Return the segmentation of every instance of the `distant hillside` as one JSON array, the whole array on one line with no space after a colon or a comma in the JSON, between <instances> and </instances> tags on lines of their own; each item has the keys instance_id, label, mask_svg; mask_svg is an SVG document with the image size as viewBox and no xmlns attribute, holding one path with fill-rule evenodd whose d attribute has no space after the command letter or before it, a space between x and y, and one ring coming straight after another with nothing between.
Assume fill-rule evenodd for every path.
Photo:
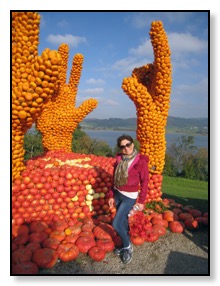
<instances>
[{"instance_id":1,"label":"distant hillside","mask_svg":"<svg viewBox=\"0 0 220 286\"><path fill-rule=\"evenodd\" d=\"M190 119L176 117L168 116L166 131L170 133L182 133L197 134L201 134L208 135L208 118L188 118ZM125 119L119 118L110 118L108 119L84 119L80 125L82 129L108 130L131 130L135 131L136 127L137 119L135 118L129 118Z\"/></svg>"},{"instance_id":2,"label":"distant hillside","mask_svg":"<svg viewBox=\"0 0 220 286\"><path fill-rule=\"evenodd\" d=\"M120 119L122 118L110 118L108 119L84 119L80 124L81 127L87 129L101 129L128 130L136 130L136 118Z\"/></svg>"},{"instance_id":3,"label":"distant hillside","mask_svg":"<svg viewBox=\"0 0 220 286\"><path fill-rule=\"evenodd\" d=\"M167 125L167 132L175 132L182 133L180 132L189 133L208 134L208 118L187 118L189 119L183 118L168 116Z\"/></svg>"}]
</instances>

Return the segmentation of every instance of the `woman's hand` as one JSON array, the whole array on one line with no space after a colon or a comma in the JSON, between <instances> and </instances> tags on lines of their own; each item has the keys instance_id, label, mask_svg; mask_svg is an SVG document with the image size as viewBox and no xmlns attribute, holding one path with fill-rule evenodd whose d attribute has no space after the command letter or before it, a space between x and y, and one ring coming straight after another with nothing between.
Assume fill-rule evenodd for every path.
<instances>
[{"instance_id":1,"label":"woman's hand","mask_svg":"<svg viewBox=\"0 0 220 286\"><path fill-rule=\"evenodd\" d=\"M115 206L114 198L110 198L109 201L109 207L112 208Z\"/></svg>"},{"instance_id":2,"label":"woman's hand","mask_svg":"<svg viewBox=\"0 0 220 286\"><path fill-rule=\"evenodd\" d=\"M138 211L143 211L144 208L144 204L137 203L134 205L138 207Z\"/></svg>"}]
</instances>

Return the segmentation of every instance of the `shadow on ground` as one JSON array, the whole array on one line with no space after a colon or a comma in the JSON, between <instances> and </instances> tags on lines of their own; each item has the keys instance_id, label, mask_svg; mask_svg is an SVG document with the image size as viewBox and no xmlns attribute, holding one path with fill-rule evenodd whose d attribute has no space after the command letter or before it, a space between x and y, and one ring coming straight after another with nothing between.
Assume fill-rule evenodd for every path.
<instances>
[{"instance_id":1,"label":"shadow on ground","mask_svg":"<svg viewBox=\"0 0 220 286\"><path fill-rule=\"evenodd\" d=\"M184 253L171 250L167 259L166 266L163 274L167 275L174 274L173 270L175 269L175 275L202 275L206 276L210 275L209 252L209 238L208 234L207 227L201 228L197 231L198 230L188 231L187 230L182 234L204 252L208 254L208 258L201 257L196 255L192 255L188 253Z\"/></svg>"},{"instance_id":2,"label":"shadow on ground","mask_svg":"<svg viewBox=\"0 0 220 286\"><path fill-rule=\"evenodd\" d=\"M167 264L164 270L163 274L167 275L168 274L174 274L173 269L175 269L175 275L186 275L190 273L190 275L209 275L210 273L208 266L207 268L208 263L208 259L189 254L171 251L168 257L166 264ZM186 267L187 264L187 269Z\"/></svg>"}]
</instances>

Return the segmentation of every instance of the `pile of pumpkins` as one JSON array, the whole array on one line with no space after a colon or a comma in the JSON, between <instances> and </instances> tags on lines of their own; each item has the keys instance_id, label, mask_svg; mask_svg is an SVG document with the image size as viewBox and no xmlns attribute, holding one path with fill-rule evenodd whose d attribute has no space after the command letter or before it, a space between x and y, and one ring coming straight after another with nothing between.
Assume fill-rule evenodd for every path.
<instances>
[{"instance_id":1,"label":"pile of pumpkins","mask_svg":"<svg viewBox=\"0 0 220 286\"><path fill-rule=\"evenodd\" d=\"M67 261L75 260L80 255L87 255L96 261L101 261L116 247L121 246L121 240L111 225L116 212L115 208L109 208L108 201L108 192L112 185L113 166L116 159L92 155L75 154L71 152L55 151L49 151L43 156L28 160L26 164L26 170L22 172L22 177L13 183L12 198L12 274L34 274L39 273L40 269L53 267L58 260ZM208 213L204 213L191 207L183 206L171 200L165 199L158 201L154 201L154 208L148 208L148 203L146 198L146 207L143 212L138 212L129 218L131 240L135 246L148 242L155 242L168 231L182 233L186 229L195 230L202 226L208 226Z\"/></svg>"}]
</instances>

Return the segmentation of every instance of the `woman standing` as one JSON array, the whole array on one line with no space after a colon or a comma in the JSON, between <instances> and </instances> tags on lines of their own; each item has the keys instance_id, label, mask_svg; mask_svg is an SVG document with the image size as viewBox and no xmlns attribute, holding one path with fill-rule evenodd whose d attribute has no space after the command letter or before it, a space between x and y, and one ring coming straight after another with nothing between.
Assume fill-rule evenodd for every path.
<instances>
[{"instance_id":1,"label":"woman standing","mask_svg":"<svg viewBox=\"0 0 220 286\"><path fill-rule=\"evenodd\" d=\"M141 211L144 209L144 202L147 194L149 177L148 164L149 159L147 156L139 154L134 147L134 142L132 137L128 135L122 135L117 140L117 145L122 151L116 155L116 161L114 169L114 188L110 192L109 207L116 207L116 213L112 225L121 238L123 244L121 248L116 248L114 251L115 254L121 257L123 263L128 264L132 259L133 247L130 240L129 231L128 214L133 207Z\"/></svg>"}]
</instances>

